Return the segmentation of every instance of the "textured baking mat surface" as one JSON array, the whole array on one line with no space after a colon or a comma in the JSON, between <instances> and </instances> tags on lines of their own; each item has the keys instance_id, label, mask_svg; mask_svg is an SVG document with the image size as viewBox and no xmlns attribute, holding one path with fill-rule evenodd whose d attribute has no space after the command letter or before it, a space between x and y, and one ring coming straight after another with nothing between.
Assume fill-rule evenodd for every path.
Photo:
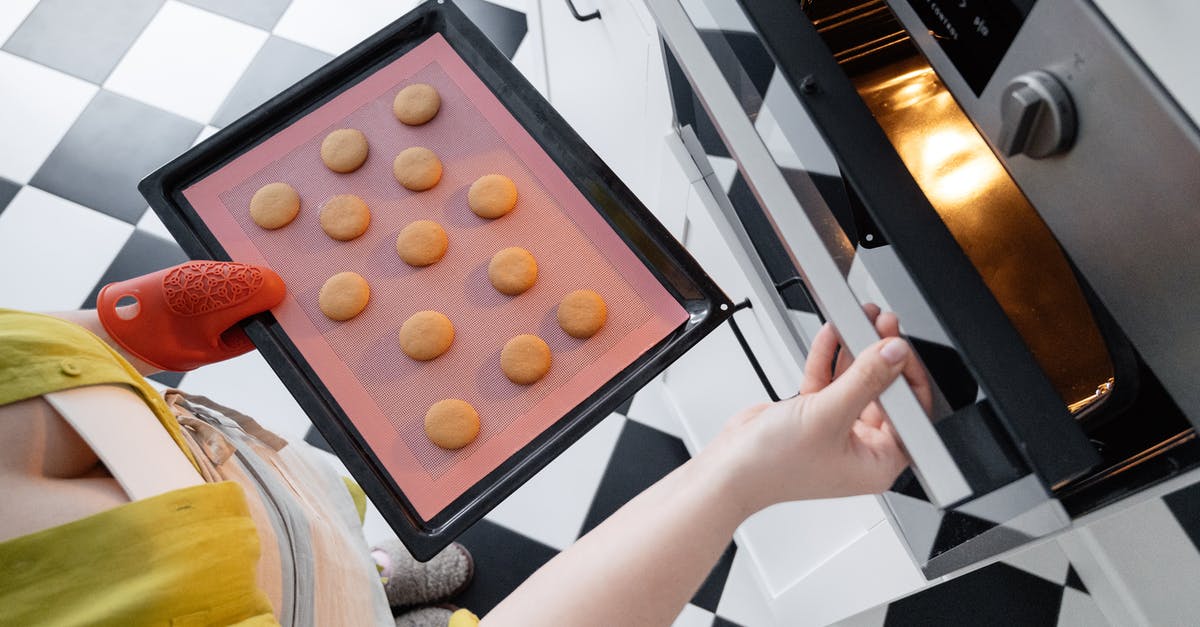
<instances>
[{"instance_id":1,"label":"textured baking mat surface","mask_svg":"<svg viewBox=\"0 0 1200 627\"><path fill-rule=\"evenodd\" d=\"M686 321L686 313L541 148L439 34L425 42L184 191L185 196L234 261L269 265L288 285L288 298L272 312L422 518L429 520ZM444 398L462 398L476 407L482 423L478 439L459 451L445 451L428 442L422 427L427 407ZM417 362L404 355L397 342L398 327L413 313L428 309L442 311L454 322L457 337L448 352L431 362ZM541 336L553 350L552 368L545 378L529 387L512 384L499 369L499 352L507 340L524 332ZM333 322L320 313L316 295L326 278L342 271L357 271L371 284L371 301L363 313L348 322ZM569 337L557 326L556 307L562 296L581 287L598 291L608 303L609 321L599 333L586 341ZM400 260L394 246L398 232L419 218L435 220L445 228L451 241L445 258L430 267L413 269ZM486 276L491 255L508 246L524 246L539 260L538 281L530 290L514 298L497 293ZM301 195L301 212L293 223L276 231L264 231L250 220L247 203L260 186L277 181L289 182ZM368 232L351 242L336 242L321 231L317 214L327 198L346 192L361 196L372 210ZM477 177L491 173L508 175L518 187L518 204L512 213L493 222L476 217L466 205L466 190ZM319 145L327 133L338 128L357 128L367 135L371 153L362 168L348 175L331 172L320 162ZM445 165L440 184L427 192L411 192L399 186L392 173L393 157L414 144L432 149ZM395 94L407 84L422 82L436 87L443 101L438 115L424 126L408 127L396 121L390 107Z\"/></svg>"}]
</instances>

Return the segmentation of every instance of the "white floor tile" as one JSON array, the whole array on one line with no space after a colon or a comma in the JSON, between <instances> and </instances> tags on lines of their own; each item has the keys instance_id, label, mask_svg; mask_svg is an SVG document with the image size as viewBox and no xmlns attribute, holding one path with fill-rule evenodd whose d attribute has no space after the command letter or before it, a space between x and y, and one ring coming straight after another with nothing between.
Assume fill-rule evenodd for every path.
<instances>
[{"instance_id":1,"label":"white floor tile","mask_svg":"<svg viewBox=\"0 0 1200 627\"><path fill-rule=\"evenodd\" d=\"M767 603L767 599L752 570L752 565L743 551L739 550L735 554L726 583L717 608L717 614L741 625L750 626L768 626L774 624L774 618Z\"/></svg>"},{"instance_id":2,"label":"white floor tile","mask_svg":"<svg viewBox=\"0 0 1200 627\"><path fill-rule=\"evenodd\" d=\"M887 604L881 604L881 605L835 623L836 627L884 627L887 611Z\"/></svg>"},{"instance_id":3,"label":"white floor tile","mask_svg":"<svg viewBox=\"0 0 1200 627\"><path fill-rule=\"evenodd\" d=\"M4 0L0 5L0 45L5 42L21 24L37 4L39 0Z\"/></svg>"},{"instance_id":4,"label":"white floor tile","mask_svg":"<svg viewBox=\"0 0 1200 627\"><path fill-rule=\"evenodd\" d=\"M1058 627L1104 627L1110 624L1092 597L1072 588L1066 588L1063 594L1058 621Z\"/></svg>"},{"instance_id":5,"label":"white floor tile","mask_svg":"<svg viewBox=\"0 0 1200 627\"><path fill-rule=\"evenodd\" d=\"M4 93L0 100L0 137L3 145L0 151L0 176L21 183L28 182L87 105L98 88L94 85L8 53L0 52L0 81Z\"/></svg>"},{"instance_id":6,"label":"white floor tile","mask_svg":"<svg viewBox=\"0 0 1200 627\"><path fill-rule=\"evenodd\" d=\"M197 145L210 137L220 130L219 128L209 125L205 125L194 141L193 146Z\"/></svg>"},{"instance_id":7,"label":"white floor tile","mask_svg":"<svg viewBox=\"0 0 1200 627\"><path fill-rule=\"evenodd\" d=\"M684 438L683 429L676 409L668 399L660 376L654 379L635 395L627 417L641 423L655 428L676 437Z\"/></svg>"},{"instance_id":8,"label":"white floor tile","mask_svg":"<svg viewBox=\"0 0 1200 627\"><path fill-rule=\"evenodd\" d=\"M373 34L416 6L416 0L343 0L335 3L324 0L294 0L273 30L275 34L332 54L339 54Z\"/></svg>"},{"instance_id":9,"label":"white floor tile","mask_svg":"<svg viewBox=\"0 0 1200 627\"><path fill-rule=\"evenodd\" d=\"M1067 557L1055 541L1049 541L1021 551L1002 560L1005 563L1058 584L1064 584L1067 578L1070 565Z\"/></svg>"},{"instance_id":10,"label":"white floor tile","mask_svg":"<svg viewBox=\"0 0 1200 627\"><path fill-rule=\"evenodd\" d=\"M487 519L560 550L572 544L579 533L625 420L622 416L614 414L604 420L491 512Z\"/></svg>"},{"instance_id":11,"label":"white floor tile","mask_svg":"<svg viewBox=\"0 0 1200 627\"><path fill-rule=\"evenodd\" d=\"M714 617L713 613L696 606L689 604L684 607L682 611L674 622L672 627L711 627Z\"/></svg>"},{"instance_id":12,"label":"white floor tile","mask_svg":"<svg viewBox=\"0 0 1200 627\"><path fill-rule=\"evenodd\" d=\"M162 238L174 242L174 238L170 233L153 210L147 209L145 213L136 225L139 230L148 232Z\"/></svg>"},{"instance_id":13,"label":"white floor tile","mask_svg":"<svg viewBox=\"0 0 1200 627\"><path fill-rule=\"evenodd\" d=\"M135 42L105 83L105 88L206 124L215 114L229 92L267 38L267 32L195 7L169 0Z\"/></svg>"},{"instance_id":14,"label":"white floor tile","mask_svg":"<svg viewBox=\"0 0 1200 627\"><path fill-rule=\"evenodd\" d=\"M206 396L214 401L250 416L269 430L289 440L302 440L311 424L308 418L274 372L257 351L233 359L200 368L188 374L180 388L187 392Z\"/></svg>"},{"instance_id":15,"label":"white floor tile","mask_svg":"<svg viewBox=\"0 0 1200 627\"><path fill-rule=\"evenodd\" d=\"M134 227L116 219L29 186L21 189L0 216L0 306L36 311L76 310L96 284L131 234Z\"/></svg>"}]
</instances>

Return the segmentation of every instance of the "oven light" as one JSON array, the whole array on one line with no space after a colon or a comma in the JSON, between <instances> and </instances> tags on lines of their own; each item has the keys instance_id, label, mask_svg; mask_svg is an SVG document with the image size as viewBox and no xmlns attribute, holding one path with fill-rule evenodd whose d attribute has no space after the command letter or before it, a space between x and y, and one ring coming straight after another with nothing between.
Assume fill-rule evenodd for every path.
<instances>
[{"instance_id":1,"label":"oven light","mask_svg":"<svg viewBox=\"0 0 1200 627\"><path fill-rule=\"evenodd\" d=\"M917 155L918 183L929 196L935 207L944 212L955 209L963 209L963 203L991 188L993 182L1004 173L1002 168L986 144L972 129L942 128L921 136L911 137L919 145L911 146Z\"/></svg>"}]
</instances>

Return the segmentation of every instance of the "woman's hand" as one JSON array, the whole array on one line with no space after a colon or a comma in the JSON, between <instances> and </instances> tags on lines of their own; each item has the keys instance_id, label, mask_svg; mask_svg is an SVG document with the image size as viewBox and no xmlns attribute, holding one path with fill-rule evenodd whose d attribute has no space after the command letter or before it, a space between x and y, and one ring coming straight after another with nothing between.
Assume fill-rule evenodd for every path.
<instances>
[{"instance_id":1,"label":"woman's hand","mask_svg":"<svg viewBox=\"0 0 1200 627\"><path fill-rule=\"evenodd\" d=\"M845 350L838 351L840 341L833 327L827 323L815 337L808 356L799 396L784 401L752 407L734 417L703 455L713 459L733 501L751 512L784 501L878 493L887 489L909 462L877 398L902 373L928 412L932 393L924 370L908 343L899 338L899 321L893 313L881 313L875 304L864 307L882 339L854 359Z\"/></svg>"}]
</instances>

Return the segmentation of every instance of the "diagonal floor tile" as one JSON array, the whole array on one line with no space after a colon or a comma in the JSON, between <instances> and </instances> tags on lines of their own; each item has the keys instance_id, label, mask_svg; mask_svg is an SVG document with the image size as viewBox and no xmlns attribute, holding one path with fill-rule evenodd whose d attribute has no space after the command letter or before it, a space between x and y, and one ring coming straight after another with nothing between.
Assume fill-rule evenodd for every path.
<instances>
[{"instance_id":1,"label":"diagonal floor tile","mask_svg":"<svg viewBox=\"0 0 1200 627\"><path fill-rule=\"evenodd\" d=\"M61 311L77 309L134 230L131 225L27 185L19 191L0 216L0 273L0 306L35 311Z\"/></svg>"},{"instance_id":2,"label":"diagonal floor tile","mask_svg":"<svg viewBox=\"0 0 1200 627\"><path fill-rule=\"evenodd\" d=\"M382 0L342 0L336 3L325 0L293 0L274 30L275 34L332 54L339 54L373 34L416 6L417 0L386 1Z\"/></svg>"},{"instance_id":3,"label":"diagonal floor tile","mask_svg":"<svg viewBox=\"0 0 1200 627\"><path fill-rule=\"evenodd\" d=\"M715 617L712 612L688 603L683 609L672 625L672 627L710 627L713 623Z\"/></svg>"},{"instance_id":4,"label":"diagonal floor tile","mask_svg":"<svg viewBox=\"0 0 1200 627\"><path fill-rule=\"evenodd\" d=\"M153 20L142 32L104 84L104 88L205 124L215 115L225 98L268 37L267 32L228 18L172 0L168 0Z\"/></svg>"},{"instance_id":5,"label":"diagonal floor tile","mask_svg":"<svg viewBox=\"0 0 1200 627\"><path fill-rule=\"evenodd\" d=\"M291 0L255 0L248 2L244 0L183 0L184 2L265 30L269 30L273 28L289 5Z\"/></svg>"},{"instance_id":6,"label":"diagonal floor tile","mask_svg":"<svg viewBox=\"0 0 1200 627\"><path fill-rule=\"evenodd\" d=\"M3 139L3 148L0 152L0 175L17 183L28 183L97 92L94 85L8 53L0 52L0 84L4 85L4 97L0 99L0 135Z\"/></svg>"},{"instance_id":7,"label":"diagonal floor tile","mask_svg":"<svg viewBox=\"0 0 1200 627\"><path fill-rule=\"evenodd\" d=\"M480 616L490 611L539 568L555 556L559 551L485 519L476 524L457 540L471 552L475 565L475 577L464 593L452 600L454 604L468 609Z\"/></svg>"},{"instance_id":8,"label":"diagonal floor tile","mask_svg":"<svg viewBox=\"0 0 1200 627\"><path fill-rule=\"evenodd\" d=\"M99 291L104 285L137 277L182 263L188 260L187 256L174 241L161 238L144 231L135 230L96 284L81 306L85 308L94 308Z\"/></svg>"},{"instance_id":9,"label":"diagonal floor tile","mask_svg":"<svg viewBox=\"0 0 1200 627\"><path fill-rule=\"evenodd\" d=\"M997 563L938 585L889 604L885 625L889 627L896 626L1019 625L1031 627L1052 627L1057 624L1063 592L1062 586L1001 563Z\"/></svg>"},{"instance_id":10,"label":"diagonal floor tile","mask_svg":"<svg viewBox=\"0 0 1200 627\"><path fill-rule=\"evenodd\" d=\"M772 625L774 621L764 592L752 570L754 566L748 554L744 551L739 551L734 555L716 611L719 616L735 623L752 627Z\"/></svg>"},{"instance_id":11,"label":"diagonal floor tile","mask_svg":"<svg viewBox=\"0 0 1200 627\"><path fill-rule=\"evenodd\" d=\"M1056 623L1057 627L1107 627L1110 623L1091 596L1073 589L1067 588L1063 593L1060 612Z\"/></svg>"},{"instance_id":12,"label":"diagonal floor tile","mask_svg":"<svg viewBox=\"0 0 1200 627\"><path fill-rule=\"evenodd\" d=\"M580 532L581 536L592 530L627 502L689 459L688 453L681 439L629 419L624 425ZM715 612L736 548L732 542L692 600L693 604Z\"/></svg>"},{"instance_id":13,"label":"diagonal floor tile","mask_svg":"<svg viewBox=\"0 0 1200 627\"><path fill-rule=\"evenodd\" d=\"M507 57L512 59L528 30L525 13L483 0L455 0L458 6L468 18L478 26L498 49Z\"/></svg>"},{"instance_id":14,"label":"diagonal floor tile","mask_svg":"<svg viewBox=\"0 0 1200 627\"><path fill-rule=\"evenodd\" d=\"M680 439L634 421L627 421L621 432L579 534L581 536L597 526L627 502L689 459L688 452Z\"/></svg>"},{"instance_id":15,"label":"diagonal floor tile","mask_svg":"<svg viewBox=\"0 0 1200 627\"><path fill-rule=\"evenodd\" d=\"M560 550L564 549L574 542L587 514L626 419L618 414L613 414L601 422L487 515L487 519Z\"/></svg>"},{"instance_id":16,"label":"diagonal floor tile","mask_svg":"<svg viewBox=\"0 0 1200 627\"><path fill-rule=\"evenodd\" d=\"M33 178L32 185L134 224L143 214L147 203L135 187L142 177L187 149L201 128L200 124L111 92L101 91L82 113Z\"/></svg>"},{"instance_id":17,"label":"diagonal floor tile","mask_svg":"<svg viewBox=\"0 0 1200 627\"><path fill-rule=\"evenodd\" d=\"M211 123L218 127L226 126L243 115L293 84L331 59L331 55L279 37L271 36L259 51L221 106Z\"/></svg>"},{"instance_id":18,"label":"diagonal floor tile","mask_svg":"<svg viewBox=\"0 0 1200 627\"><path fill-rule=\"evenodd\" d=\"M42 0L20 27L3 46L5 50L94 83L103 82L163 4L163 0L124 0L120 2L79 2L75 0Z\"/></svg>"},{"instance_id":19,"label":"diagonal floor tile","mask_svg":"<svg viewBox=\"0 0 1200 627\"><path fill-rule=\"evenodd\" d=\"M4 42L16 31L38 3L38 0L6 0L0 3L0 43Z\"/></svg>"},{"instance_id":20,"label":"diagonal floor tile","mask_svg":"<svg viewBox=\"0 0 1200 627\"><path fill-rule=\"evenodd\" d=\"M21 188L21 185L0 177L0 213L5 209Z\"/></svg>"}]
</instances>

